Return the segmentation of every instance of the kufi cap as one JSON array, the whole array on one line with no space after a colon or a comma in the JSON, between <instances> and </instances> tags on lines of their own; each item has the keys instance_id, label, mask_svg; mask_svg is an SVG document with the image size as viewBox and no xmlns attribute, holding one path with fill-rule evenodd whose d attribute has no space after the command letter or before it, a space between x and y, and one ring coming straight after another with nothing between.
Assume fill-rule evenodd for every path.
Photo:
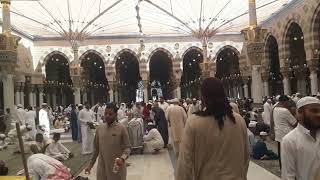
<instances>
[{"instance_id":1,"label":"kufi cap","mask_svg":"<svg viewBox=\"0 0 320 180\"><path fill-rule=\"evenodd\" d=\"M23 108L23 105L22 104L18 104L17 107L22 108Z\"/></svg>"},{"instance_id":2,"label":"kufi cap","mask_svg":"<svg viewBox=\"0 0 320 180\"><path fill-rule=\"evenodd\" d=\"M256 121L250 121L249 126L251 128L252 128L256 127L257 123Z\"/></svg>"},{"instance_id":3,"label":"kufi cap","mask_svg":"<svg viewBox=\"0 0 320 180\"><path fill-rule=\"evenodd\" d=\"M304 106L306 105L313 104L320 104L320 100L314 97L306 96L308 97L304 97L300 99L297 103L297 109L299 109Z\"/></svg>"},{"instance_id":4,"label":"kufi cap","mask_svg":"<svg viewBox=\"0 0 320 180\"><path fill-rule=\"evenodd\" d=\"M267 136L269 134L266 132L262 131L261 133L260 131L260 136Z\"/></svg>"},{"instance_id":5,"label":"kufi cap","mask_svg":"<svg viewBox=\"0 0 320 180\"><path fill-rule=\"evenodd\" d=\"M178 98L175 98L168 101L170 103L179 103L180 102Z\"/></svg>"},{"instance_id":6,"label":"kufi cap","mask_svg":"<svg viewBox=\"0 0 320 180\"><path fill-rule=\"evenodd\" d=\"M84 105L82 104L78 104L78 107L82 107Z\"/></svg>"},{"instance_id":7,"label":"kufi cap","mask_svg":"<svg viewBox=\"0 0 320 180\"><path fill-rule=\"evenodd\" d=\"M271 99L267 99L267 102L272 102L272 100Z\"/></svg>"},{"instance_id":8,"label":"kufi cap","mask_svg":"<svg viewBox=\"0 0 320 180\"><path fill-rule=\"evenodd\" d=\"M4 134L0 134L0 138L5 138L7 136Z\"/></svg>"},{"instance_id":9,"label":"kufi cap","mask_svg":"<svg viewBox=\"0 0 320 180\"><path fill-rule=\"evenodd\" d=\"M279 101L280 95L277 95L276 98L277 101Z\"/></svg>"},{"instance_id":10,"label":"kufi cap","mask_svg":"<svg viewBox=\"0 0 320 180\"><path fill-rule=\"evenodd\" d=\"M194 98L193 97L193 101L196 101L198 99Z\"/></svg>"},{"instance_id":11,"label":"kufi cap","mask_svg":"<svg viewBox=\"0 0 320 180\"><path fill-rule=\"evenodd\" d=\"M146 125L151 126L155 125L151 122L150 122Z\"/></svg>"}]
</instances>

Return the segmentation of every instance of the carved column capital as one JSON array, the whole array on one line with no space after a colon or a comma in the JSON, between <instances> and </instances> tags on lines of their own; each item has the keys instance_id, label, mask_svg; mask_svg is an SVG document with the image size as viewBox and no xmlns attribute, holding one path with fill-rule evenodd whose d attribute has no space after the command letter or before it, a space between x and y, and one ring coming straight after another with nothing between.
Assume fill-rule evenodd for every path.
<instances>
[{"instance_id":1,"label":"carved column capital","mask_svg":"<svg viewBox=\"0 0 320 180\"><path fill-rule=\"evenodd\" d=\"M317 73L317 72L319 69L319 63L318 59L310 59L312 60L307 60L307 64L311 73Z\"/></svg>"},{"instance_id":2,"label":"carved column capital","mask_svg":"<svg viewBox=\"0 0 320 180\"><path fill-rule=\"evenodd\" d=\"M280 70L281 73L284 78L289 78L291 73L289 69L289 67L281 67Z\"/></svg>"}]
</instances>

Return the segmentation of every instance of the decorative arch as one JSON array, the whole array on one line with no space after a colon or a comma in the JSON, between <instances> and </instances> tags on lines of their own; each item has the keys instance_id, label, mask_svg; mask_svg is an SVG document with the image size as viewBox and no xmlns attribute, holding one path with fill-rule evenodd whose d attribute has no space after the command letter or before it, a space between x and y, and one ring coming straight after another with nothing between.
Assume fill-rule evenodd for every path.
<instances>
[{"instance_id":1,"label":"decorative arch","mask_svg":"<svg viewBox=\"0 0 320 180\"><path fill-rule=\"evenodd\" d=\"M290 54L289 45L290 45L289 32L290 31L292 26L295 24L297 24L301 29L304 35L303 29L300 24L300 21L296 19L292 19L294 18L290 19L284 28L285 29L283 35L282 42L283 40L282 44L282 47L280 52L282 52L282 56L280 57L288 58Z\"/></svg>"},{"instance_id":2,"label":"decorative arch","mask_svg":"<svg viewBox=\"0 0 320 180\"><path fill-rule=\"evenodd\" d=\"M126 53L130 53L136 57L139 62L139 58L136 52L128 48L124 48L126 49L122 49L121 51L117 52L118 53L114 56L114 60L113 63L117 63L116 62L121 54Z\"/></svg>"},{"instance_id":3,"label":"decorative arch","mask_svg":"<svg viewBox=\"0 0 320 180\"><path fill-rule=\"evenodd\" d=\"M184 51L184 52L181 57L184 58L187 53L193 50L196 50L202 53L203 53L203 50L200 48L196 46L191 46L193 47L190 47Z\"/></svg>"},{"instance_id":4,"label":"decorative arch","mask_svg":"<svg viewBox=\"0 0 320 180\"><path fill-rule=\"evenodd\" d=\"M105 64L106 62L105 57L99 52L95 50L91 49L89 50L88 50L82 54L79 58L79 60L82 64L82 60L83 62L85 60L85 56L91 53L93 53L100 57L103 61Z\"/></svg>"},{"instance_id":5,"label":"decorative arch","mask_svg":"<svg viewBox=\"0 0 320 180\"><path fill-rule=\"evenodd\" d=\"M68 58L66 54L65 54L60 51L53 51L47 55L46 56L43 61L42 66L45 66L50 58L51 57L54 55L58 54L59 55L63 56L68 62L69 63L70 63L70 59Z\"/></svg>"},{"instance_id":6,"label":"decorative arch","mask_svg":"<svg viewBox=\"0 0 320 180\"><path fill-rule=\"evenodd\" d=\"M239 58L240 58L240 53L237 48L233 47L235 46L228 45L226 45L224 46L218 50L215 56L217 58L219 54L223 51L227 49L230 49L236 53Z\"/></svg>"},{"instance_id":7,"label":"decorative arch","mask_svg":"<svg viewBox=\"0 0 320 180\"><path fill-rule=\"evenodd\" d=\"M172 53L168 50L164 48L160 48L162 47L154 49L150 54L149 54L147 63L150 63L150 61L152 57L156 52L161 51L162 51L168 55L168 56L171 60L172 63L174 59L174 58Z\"/></svg>"},{"instance_id":8,"label":"decorative arch","mask_svg":"<svg viewBox=\"0 0 320 180\"><path fill-rule=\"evenodd\" d=\"M270 55L269 51L270 49L270 45L271 41L275 41L277 44L278 52L279 54L279 46L277 38L271 33L268 33L268 34L265 39L264 54L264 65L267 66L270 64Z\"/></svg>"},{"instance_id":9,"label":"decorative arch","mask_svg":"<svg viewBox=\"0 0 320 180\"><path fill-rule=\"evenodd\" d=\"M320 3L317 8L316 8L312 17L312 19L310 27L311 40L310 47L311 50L317 49L319 52L320 48Z\"/></svg>"}]
</instances>

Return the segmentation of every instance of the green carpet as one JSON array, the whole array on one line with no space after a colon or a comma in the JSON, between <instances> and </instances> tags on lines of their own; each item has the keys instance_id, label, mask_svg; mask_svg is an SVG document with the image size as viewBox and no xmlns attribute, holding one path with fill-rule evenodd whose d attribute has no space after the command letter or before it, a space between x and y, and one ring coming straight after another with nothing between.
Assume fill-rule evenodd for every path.
<instances>
[{"instance_id":1,"label":"green carpet","mask_svg":"<svg viewBox=\"0 0 320 180\"><path fill-rule=\"evenodd\" d=\"M71 173L74 174L78 173L84 168L91 156L87 155L86 156L82 155L81 154L81 144L76 142L71 142L69 143L64 143L65 146L74 154L73 158L63 162L67 167L71 169ZM14 152L16 145L10 145L6 150L2 151L0 151L0 160L4 160L6 164L9 169L9 175L16 175L19 170L23 169L21 154L15 154L11 153ZM30 156L30 154L26 154L26 158Z\"/></svg>"}]
</instances>

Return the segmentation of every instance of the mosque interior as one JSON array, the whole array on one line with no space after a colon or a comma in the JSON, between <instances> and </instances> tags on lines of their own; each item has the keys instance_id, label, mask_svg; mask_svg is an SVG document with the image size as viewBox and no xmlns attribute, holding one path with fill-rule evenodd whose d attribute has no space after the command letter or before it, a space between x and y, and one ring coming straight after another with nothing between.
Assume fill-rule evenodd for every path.
<instances>
[{"instance_id":1,"label":"mosque interior","mask_svg":"<svg viewBox=\"0 0 320 180\"><path fill-rule=\"evenodd\" d=\"M0 109L12 108L16 105L38 107L45 102L50 106L77 104L88 102L93 105L99 102L124 102L147 101L162 96L166 99L179 98L200 98L200 85L203 79L210 77L217 77L224 83L226 94L231 98L252 98L255 104L262 104L263 97L283 94L290 95L298 92L303 95L317 95L320 87L319 51L320 47L320 0L196 0L71 0L1 0L0 68ZM133 180L137 175L136 170L130 171ZM166 166L166 162L154 162ZM145 171L151 166L144 164ZM253 180L258 177L251 174ZM252 164L251 168L257 168Z\"/></svg>"}]
</instances>

